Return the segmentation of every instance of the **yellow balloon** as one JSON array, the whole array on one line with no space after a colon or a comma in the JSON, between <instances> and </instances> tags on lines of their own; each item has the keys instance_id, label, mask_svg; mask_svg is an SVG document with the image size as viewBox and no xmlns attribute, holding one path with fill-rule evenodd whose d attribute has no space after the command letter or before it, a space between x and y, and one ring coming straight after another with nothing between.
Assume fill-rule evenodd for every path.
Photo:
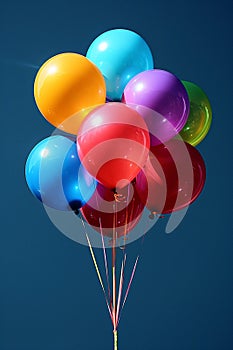
<instances>
[{"instance_id":1,"label":"yellow balloon","mask_svg":"<svg viewBox=\"0 0 233 350\"><path fill-rule=\"evenodd\" d=\"M37 74L34 84L34 94L36 103L43 116L53 125L60 128L69 133L76 134L80 124L92 107L105 103L106 97L106 88L104 79L98 68L84 56L76 53L62 53L51 58L42 65ZM72 119L74 124L72 126Z\"/></svg>"}]
</instances>

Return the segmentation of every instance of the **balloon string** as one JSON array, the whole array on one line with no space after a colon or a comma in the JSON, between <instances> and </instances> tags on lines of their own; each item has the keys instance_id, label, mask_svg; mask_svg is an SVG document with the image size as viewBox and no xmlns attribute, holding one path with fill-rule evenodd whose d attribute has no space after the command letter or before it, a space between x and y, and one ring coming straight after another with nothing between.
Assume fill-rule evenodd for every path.
<instances>
[{"instance_id":1,"label":"balloon string","mask_svg":"<svg viewBox=\"0 0 233 350\"><path fill-rule=\"evenodd\" d=\"M118 296L117 310L116 315L116 322L118 326L118 322L120 307L120 305L122 297L123 284L124 278L124 270L126 263L126 255L125 253L124 258L122 261L120 277L119 287Z\"/></svg>"},{"instance_id":2,"label":"balloon string","mask_svg":"<svg viewBox=\"0 0 233 350\"><path fill-rule=\"evenodd\" d=\"M114 332L116 329L116 275L115 266L112 267L113 283L113 297L112 310L113 320Z\"/></svg>"},{"instance_id":3,"label":"balloon string","mask_svg":"<svg viewBox=\"0 0 233 350\"><path fill-rule=\"evenodd\" d=\"M82 224L84 228L86 237L88 244L91 255L96 271L98 278L104 294L105 299L110 316L110 317L113 323L113 317L109 304L106 293L103 282L98 266L97 261L95 257L95 255L92 247L91 244L90 240L86 231L85 225L82 217L79 215L80 219L81 217Z\"/></svg>"},{"instance_id":4,"label":"balloon string","mask_svg":"<svg viewBox=\"0 0 233 350\"><path fill-rule=\"evenodd\" d=\"M107 258L106 249L104 241L103 229L101 221L101 219L99 216L99 221L101 237L102 244L103 250L104 262L106 278L107 282L108 291L109 305L111 302L111 294L110 287L109 276L108 265ZM96 203L98 210L100 210L99 207L98 195L96 193L95 197Z\"/></svg>"},{"instance_id":5,"label":"balloon string","mask_svg":"<svg viewBox=\"0 0 233 350\"><path fill-rule=\"evenodd\" d=\"M123 252L122 266L121 271L119 286L118 298L117 313L116 319L117 321L117 326L119 325L121 313L122 313L123 305L120 311L120 305L122 300L124 280L124 273L126 262L126 244L127 226L129 221L129 223L132 221L134 208L134 200L132 203L132 208L130 214L128 208L130 196L130 192L131 188L129 185L127 192L126 204L126 217L125 221L124 240L124 246L122 247L121 248ZM124 304L125 304L130 288L136 268L136 266L135 265L135 269L132 274L131 277L127 291L127 295L125 295ZM138 256L137 260L140 257ZM137 262L136 260L136 264L137 266Z\"/></svg>"},{"instance_id":6,"label":"balloon string","mask_svg":"<svg viewBox=\"0 0 233 350\"><path fill-rule=\"evenodd\" d=\"M113 282L112 289L113 298L112 303L112 312L114 332L117 330L116 319L116 206L117 202L115 201L114 209L113 226L113 233L112 252L112 284Z\"/></svg>"},{"instance_id":7,"label":"balloon string","mask_svg":"<svg viewBox=\"0 0 233 350\"><path fill-rule=\"evenodd\" d=\"M103 250L104 261L106 277L108 289L109 304L111 301L111 295L110 286L109 277L108 264L106 250L105 244L104 242L103 231L101 223L101 218L99 218L100 229L101 233L102 244Z\"/></svg>"},{"instance_id":8,"label":"balloon string","mask_svg":"<svg viewBox=\"0 0 233 350\"><path fill-rule=\"evenodd\" d=\"M123 256L125 254L126 250L126 243L127 237L126 239L127 231L127 226L129 222L130 224L131 220L131 216L129 221L128 222L129 213L128 209L129 203L129 194L130 186L128 186L127 192L126 207L126 216L125 221L124 236L124 243L123 250L124 248L124 252ZM132 214L133 210L132 210L131 215L132 217Z\"/></svg>"},{"instance_id":9,"label":"balloon string","mask_svg":"<svg viewBox=\"0 0 233 350\"><path fill-rule=\"evenodd\" d=\"M88 235L86 233L86 236L90 250L91 254L94 264L97 274L98 278L104 294L106 302L111 319L112 319L112 314L108 301L107 297L103 283L102 279L97 263L92 246L91 245Z\"/></svg>"},{"instance_id":10,"label":"balloon string","mask_svg":"<svg viewBox=\"0 0 233 350\"><path fill-rule=\"evenodd\" d=\"M145 237L145 233L142 237L141 241L141 245L135 262L132 272L127 289L125 294L124 301L123 301L121 309L119 313L117 327L119 324L122 312L128 296L132 283L136 270L136 269L141 252L144 243Z\"/></svg>"},{"instance_id":11,"label":"balloon string","mask_svg":"<svg viewBox=\"0 0 233 350\"><path fill-rule=\"evenodd\" d=\"M129 185L127 196L127 202L126 213L125 230L125 237L124 235L125 243L125 248L126 246L126 242L127 226L129 222L130 224L133 220L134 207L135 205L134 201L132 202L132 206L130 214L129 213L128 209L129 203L130 191L131 187ZM128 219L129 216L129 221Z\"/></svg>"},{"instance_id":12,"label":"balloon string","mask_svg":"<svg viewBox=\"0 0 233 350\"><path fill-rule=\"evenodd\" d=\"M120 320L122 311L126 302L128 296L132 283L135 273L139 258L139 255L138 255L135 262L132 272L130 279L125 295L121 310L119 317L117 327L119 324Z\"/></svg>"}]
</instances>

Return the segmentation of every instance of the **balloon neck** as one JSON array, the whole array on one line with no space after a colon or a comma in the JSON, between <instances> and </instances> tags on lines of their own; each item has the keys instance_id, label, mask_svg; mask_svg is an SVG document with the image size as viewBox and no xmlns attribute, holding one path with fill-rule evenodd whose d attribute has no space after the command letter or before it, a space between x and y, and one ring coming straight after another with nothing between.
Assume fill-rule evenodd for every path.
<instances>
[{"instance_id":1,"label":"balloon neck","mask_svg":"<svg viewBox=\"0 0 233 350\"><path fill-rule=\"evenodd\" d=\"M162 215L161 215L157 212L153 211L152 210L149 216L149 217L152 221L155 217L156 216L160 219L162 219L166 216Z\"/></svg>"},{"instance_id":2,"label":"balloon neck","mask_svg":"<svg viewBox=\"0 0 233 350\"><path fill-rule=\"evenodd\" d=\"M131 182L134 186L135 185L137 181L135 177Z\"/></svg>"},{"instance_id":3,"label":"balloon neck","mask_svg":"<svg viewBox=\"0 0 233 350\"><path fill-rule=\"evenodd\" d=\"M115 202L123 202L127 199L126 198L124 195L116 193L114 193L114 196Z\"/></svg>"},{"instance_id":4,"label":"balloon neck","mask_svg":"<svg viewBox=\"0 0 233 350\"><path fill-rule=\"evenodd\" d=\"M156 217L154 216L158 214L154 211L150 211L152 212L150 213L149 218L152 220Z\"/></svg>"},{"instance_id":5,"label":"balloon neck","mask_svg":"<svg viewBox=\"0 0 233 350\"><path fill-rule=\"evenodd\" d=\"M75 215L79 216L80 212L80 210L78 209L74 209L73 211Z\"/></svg>"}]
</instances>

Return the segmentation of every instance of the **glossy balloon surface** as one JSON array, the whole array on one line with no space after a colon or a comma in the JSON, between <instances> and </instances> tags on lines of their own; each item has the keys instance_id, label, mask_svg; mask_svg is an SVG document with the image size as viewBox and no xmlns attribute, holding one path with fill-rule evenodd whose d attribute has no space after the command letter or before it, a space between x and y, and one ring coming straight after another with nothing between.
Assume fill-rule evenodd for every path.
<instances>
[{"instance_id":1,"label":"glossy balloon surface","mask_svg":"<svg viewBox=\"0 0 233 350\"><path fill-rule=\"evenodd\" d=\"M77 153L77 147L76 143L73 143L64 160L62 171L62 181L64 193L67 200L70 206L74 211L80 208L90 199L94 192L96 188L96 181L85 169L81 163Z\"/></svg>"},{"instance_id":2,"label":"glossy balloon surface","mask_svg":"<svg viewBox=\"0 0 233 350\"><path fill-rule=\"evenodd\" d=\"M79 113L84 109L100 104L105 103L106 95L106 89L104 79L98 68L84 56L74 53L62 53L51 58L42 65L37 74L34 85L34 94L36 103L41 113L50 123L56 127L58 127L68 118L75 114ZM73 133L72 126L69 126L68 131L63 125L63 130L68 132Z\"/></svg>"},{"instance_id":3,"label":"glossy balloon surface","mask_svg":"<svg viewBox=\"0 0 233 350\"><path fill-rule=\"evenodd\" d=\"M87 116L82 125L79 133L77 137L77 141L78 153L82 163L92 176L105 186L109 188L122 188L134 179L146 162L149 150L149 135L147 127L142 117L136 111L121 103L114 102L110 102L101 107L97 108Z\"/></svg>"},{"instance_id":4,"label":"glossy balloon surface","mask_svg":"<svg viewBox=\"0 0 233 350\"><path fill-rule=\"evenodd\" d=\"M88 50L86 55L101 71L105 79L107 90L107 97L112 100L117 101L121 99L123 91L127 83L137 74L143 71L154 68L153 58L150 49L144 39L134 32L126 29L114 29L103 33L93 41Z\"/></svg>"},{"instance_id":5,"label":"glossy balloon surface","mask_svg":"<svg viewBox=\"0 0 233 350\"><path fill-rule=\"evenodd\" d=\"M188 118L186 123L180 132L180 136L184 139L183 140L194 146L200 143L205 137L209 131L212 120L212 111L210 103L207 96L202 89L195 84L191 82L186 81L182 81L183 84L188 94L190 102L190 110Z\"/></svg>"},{"instance_id":6,"label":"glossy balloon surface","mask_svg":"<svg viewBox=\"0 0 233 350\"><path fill-rule=\"evenodd\" d=\"M81 206L85 203L85 199L88 199L94 190L93 185L93 181L96 182L88 175L84 175L83 170L79 173L81 165L75 153L76 144L68 138L60 135L56 135L47 138L38 143L31 151L26 162L25 171L26 180L29 188L34 195L47 206L59 210L71 210L69 203L71 199ZM76 158L71 158L73 154ZM64 190L66 190L66 196L65 194Z\"/></svg>"},{"instance_id":7,"label":"glossy balloon surface","mask_svg":"<svg viewBox=\"0 0 233 350\"><path fill-rule=\"evenodd\" d=\"M129 82L125 88L122 100L125 104L143 106L149 109L142 111L142 116L144 115L145 121L149 121L149 128L151 134L155 134L158 126L157 136L151 138L152 145L155 145L168 140L175 136L183 127L187 121L189 110L189 102L188 95L183 85L179 79L171 73L163 70L153 69L141 73L136 76ZM155 127L153 127L153 117L154 119ZM150 114L150 108L152 111Z\"/></svg>"},{"instance_id":8,"label":"glossy balloon surface","mask_svg":"<svg viewBox=\"0 0 233 350\"><path fill-rule=\"evenodd\" d=\"M147 208L154 212L167 214L181 209L191 204L200 194L204 186L206 175L206 173L204 161L199 152L191 145L180 140L173 139L162 145L151 147L150 157L144 168L145 175L147 176L148 186L148 197Z\"/></svg>"}]
</instances>

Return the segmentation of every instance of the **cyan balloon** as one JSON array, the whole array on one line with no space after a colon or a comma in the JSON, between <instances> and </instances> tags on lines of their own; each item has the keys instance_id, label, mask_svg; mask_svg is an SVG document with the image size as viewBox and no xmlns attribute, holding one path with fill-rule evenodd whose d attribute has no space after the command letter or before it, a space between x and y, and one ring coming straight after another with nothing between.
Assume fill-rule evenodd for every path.
<instances>
[{"instance_id":1,"label":"cyan balloon","mask_svg":"<svg viewBox=\"0 0 233 350\"><path fill-rule=\"evenodd\" d=\"M26 180L29 188L33 195L47 206L59 210L66 211L72 209L69 204L69 200L66 198L64 185L67 185L68 179L66 181L66 172L64 172L64 165L69 154L69 153L76 145L73 141L66 137L60 135L56 135L47 138L38 143L31 151L26 162L25 171ZM74 188L78 188L83 187L81 192L76 191L76 201L81 205L85 203L86 196L81 196L80 193L90 193L89 185L91 180L86 183L86 174L82 180L81 174L78 178L78 174L80 169L80 161L77 159L75 165L79 166L72 171L77 173L77 177L72 179L74 181L69 185Z\"/></svg>"},{"instance_id":2,"label":"cyan balloon","mask_svg":"<svg viewBox=\"0 0 233 350\"><path fill-rule=\"evenodd\" d=\"M105 79L107 91L107 97L111 100L116 101L120 101L126 84L136 75L140 72L154 68L153 58L149 47L143 38L136 33L132 31L124 29L114 29L103 33L94 40L88 49L86 56L89 59L98 67Z\"/></svg>"}]
</instances>

